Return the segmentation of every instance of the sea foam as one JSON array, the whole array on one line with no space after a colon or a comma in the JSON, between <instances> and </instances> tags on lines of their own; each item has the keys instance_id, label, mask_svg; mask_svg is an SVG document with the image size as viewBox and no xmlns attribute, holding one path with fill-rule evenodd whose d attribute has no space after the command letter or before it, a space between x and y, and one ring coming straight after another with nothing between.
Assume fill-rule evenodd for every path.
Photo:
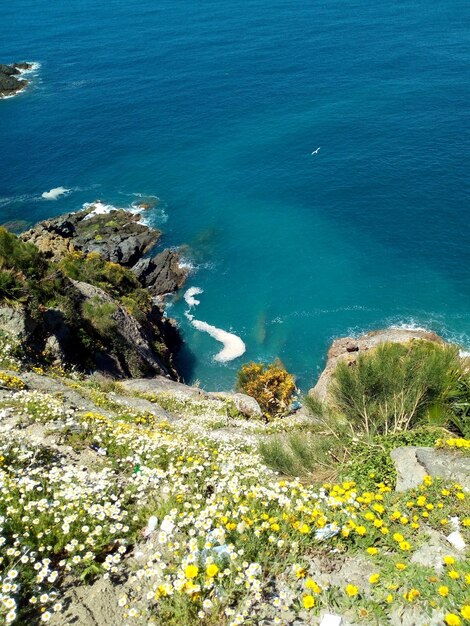
<instances>
[{"instance_id":1,"label":"sea foam","mask_svg":"<svg viewBox=\"0 0 470 626\"><path fill-rule=\"evenodd\" d=\"M197 287L191 287L184 293L184 298L190 308L185 313L185 315L192 325L194 327L202 332L205 332L218 341L223 344L223 349L214 356L214 360L220 362L227 362L235 359L242 355L246 350L245 344L241 338L236 335L197 319L190 313L190 309L200 304L200 301L193 296L203 293L203 290Z\"/></svg>"},{"instance_id":2,"label":"sea foam","mask_svg":"<svg viewBox=\"0 0 470 626\"><path fill-rule=\"evenodd\" d=\"M90 219L95 215L108 214L112 212L121 210L130 213L140 215L142 214L143 209L132 205L125 207L118 207L111 204L107 204L99 200L92 202L87 202L82 205L83 210L89 211L88 215L85 216L84 220ZM137 223L148 226L148 222L145 218L141 217Z\"/></svg>"},{"instance_id":3,"label":"sea foam","mask_svg":"<svg viewBox=\"0 0 470 626\"><path fill-rule=\"evenodd\" d=\"M68 193L72 190L61 186L59 187L53 188L50 190L42 193L40 196L46 200L56 200L61 196L68 194Z\"/></svg>"},{"instance_id":4,"label":"sea foam","mask_svg":"<svg viewBox=\"0 0 470 626\"><path fill-rule=\"evenodd\" d=\"M246 351L246 347L241 338L234 334L223 330L199 320L193 319L190 323L197 329L207 333L215 339L223 344L223 349L214 356L214 360L221 362L227 362L239 357Z\"/></svg>"}]
</instances>

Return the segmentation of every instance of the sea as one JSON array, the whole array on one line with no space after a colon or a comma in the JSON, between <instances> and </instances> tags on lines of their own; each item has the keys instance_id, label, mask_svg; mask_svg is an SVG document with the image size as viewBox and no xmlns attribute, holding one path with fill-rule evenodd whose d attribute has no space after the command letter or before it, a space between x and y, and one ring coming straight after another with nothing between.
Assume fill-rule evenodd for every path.
<instances>
[{"instance_id":1,"label":"sea","mask_svg":"<svg viewBox=\"0 0 470 626\"><path fill-rule=\"evenodd\" d=\"M144 201L152 205L143 219L163 231L162 246L183 246L183 258L190 271L185 289L166 299L167 313L178 321L185 343L178 364L187 381L215 390L233 388L239 367L250 360L270 362L279 357L305 392L314 383L325 362L326 352L333 338L391 326L424 327L470 350L470 216L469 212L470 136L470 3L466 1L393 0L269 0L68 0L64 2L13 1L3 3L0 62L35 61L27 91L0 103L0 221L19 231L35 222L99 200L103 206L128 208Z\"/></svg>"}]
</instances>

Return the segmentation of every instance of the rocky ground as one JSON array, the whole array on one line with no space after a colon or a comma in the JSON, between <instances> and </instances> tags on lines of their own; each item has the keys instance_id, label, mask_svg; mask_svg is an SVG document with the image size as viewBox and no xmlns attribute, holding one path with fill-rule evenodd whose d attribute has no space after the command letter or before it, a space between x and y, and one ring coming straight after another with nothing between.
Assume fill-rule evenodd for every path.
<instances>
[{"instance_id":1,"label":"rocky ground","mask_svg":"<svg viewBox=\"0 0 470 626\"><path fill-rule=\"evenodd\" d=\"M21 70L26 70L31 69L32 65L27 63L15 63L10 65L0 64L0 98L14 95L25 88L29 82L26 79L20 78L21 74Z\"/></svg>"}]
</instances>

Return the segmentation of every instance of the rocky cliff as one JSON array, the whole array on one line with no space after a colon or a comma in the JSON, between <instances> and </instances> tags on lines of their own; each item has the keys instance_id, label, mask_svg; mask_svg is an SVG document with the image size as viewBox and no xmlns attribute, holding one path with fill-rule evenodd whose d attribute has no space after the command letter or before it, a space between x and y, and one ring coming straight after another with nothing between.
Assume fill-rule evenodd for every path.
<instances>
[{"instance_id":1,"label":"rocky cliff","mask_svg":"<svg viewBox=\"0 0 470 626\"><path fill-rule=\"evenodd\" d=\"M181 343L176 324L164 315L163 307L153 297L173 292L184 283L186 271L180 267L178 251L168 249L146 257L160 240L161 232L140 223L138 216L120 209L108 214L96 214L90 211L72 213L42 222L17 238L2 228L0 238L0 273L3 280L0 284L0 316L9 331L20 337L23 346L27 348L24 358L44 358L51 362L80 368L84 371L99 371L120 377L162 374L178 379L173 358Z\"/></svg>"}]
</instances>

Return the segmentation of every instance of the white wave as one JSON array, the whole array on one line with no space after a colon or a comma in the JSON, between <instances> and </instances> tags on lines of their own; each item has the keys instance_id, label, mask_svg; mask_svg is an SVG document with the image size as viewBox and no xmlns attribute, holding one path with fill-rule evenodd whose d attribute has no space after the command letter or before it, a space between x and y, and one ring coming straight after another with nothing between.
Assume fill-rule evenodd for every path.
<instances>
[{"instance_id":1,"label":"white wave","mask_svg":"<svg viewBox=\"0 0 470 626\"><path fill-rule=\"evenodd\" d=\"M84 203L82 206L83 210L90 210L89 214L84 218L85 220L90 219L95 215L108 214L114 211L118 211L120 210L137 215L141 215L143 210L142 207L132 205L125 207L118 207L114 205L105 203L100 200L95 200L97 201ZM148 220L141 216L137 223L144 225L149 226Z\"/></svg>"},{"instance_id":2,"label":"white wave","mask_svg":"<svg viewBox=\"0 0 470 626\"><path fill-rule=\"evenodd\" d=\"M84 218L85 220L89 219L94 215L106 214L119 209L113 205L103 203L99 200L89 203L82 204L83 210L90 210L89 214Z\"/></svg>"},{"instance_id":3,"label":"white wave","mask_svg":"<svg viewBox=\"0 0 470 626\"><path fill-rule=\"evenodd\" d=\"M431 332L428 328L423 327L412 321L413 322L399 322L401 323L391 325L390 328L393 329L414 331Z\"/></svg>"},{"instance_id":4,"label":"white wave","mask_svg":"<svg viewBox=\"0 0 470 626\"><path fill-rule=\"evenodd\" d=\"M183 258L180 258L178 265L180 269L186 270L188 274L194 273L195 269L195 265L190 261L187 260Z\"/></svg>"},{"instance_id":5,"label":"white wave","mask_svg":"<svg viewBox=\"0 0 470 626\"><path fill-rule=\"evenodd\" d=\"M39 62L29 62L27 63L31 66L29 68L25 69L18 68L21 76L22 75L36 72L40 69L41 65Z\"/></svg>"},{"instance_id":6,"label":"white wave","mask_svg":"<svg viewBox=\"0 0 470 626\"><path fill-rule=\"evenodd\" d=\"M60 187L54 188L41 194L41 197L47 200L57 200L60 196L68 194L68 193L72 190L61 186Z\"/></svg>"},{"instance_id":7,"label":"white wave","mask_svg":"<svg viewBox=\"0 0 470 626\"><path fill-rule=\"evenodd\" d=\"M203 292L204 291L200 288L196 287L191 287L186 291L184 295L184 299L189 306L190 308L194 306L200 305L200 301L194 298L195 295L202 294Z\"/></svg>"},{"instance_id":8,"label":"white wave","mask_svg":"<svg viewBox=\"0 0 470 626\"><path fill-rule=\"evenodd\" d=\"M197 329L208 334L215 339L223 344L223 349L214 356L214 360L221 362L227 362L235 359L241 356L246 350L245 344L240 337L232 333L225 331L200 320L192 319L191 324Z\"/></svg>"},{"instance_id":9,"label":"white wave","mask_svg":"<svg viewBox=\"0 0 470 626\"><path fill-rule=\"evenodd\" d=\"M221 362L227 362L237 358L243 354L246 350L245 344L240 337L211 325L206 322L195 319L190 312L191 308L200 304L200 301L193 296L203 293L203 289L196 287L191 287L184 293L184 298L189 307L185 315L192 325L198 330L205 332L224 345L223 349L214 356L214 360Z\"/></svg>"}]
</instances>

